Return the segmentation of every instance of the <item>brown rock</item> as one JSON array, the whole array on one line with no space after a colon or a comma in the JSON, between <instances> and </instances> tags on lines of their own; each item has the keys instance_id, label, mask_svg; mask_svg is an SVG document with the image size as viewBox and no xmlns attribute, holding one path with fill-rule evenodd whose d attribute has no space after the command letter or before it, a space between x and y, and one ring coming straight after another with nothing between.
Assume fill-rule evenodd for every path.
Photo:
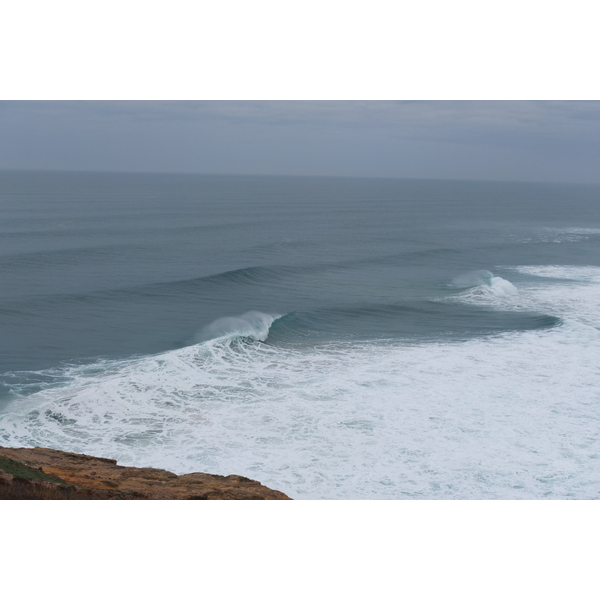
<instances>
[{"instance_id":1,"label":"brown rock","mask_svg":"<svg viewBox=\"0 0 600 600\"><path fill-rule=\"evenodd\" d=\"M192 473L179 476L163 469L127 467L117 465L116 460L43 448L0 448L0 499L164 499L287 500L291 499L281 492L265 487L258 482L238 475L221 476L202 473Z\"/></svg>"}]
</instances>

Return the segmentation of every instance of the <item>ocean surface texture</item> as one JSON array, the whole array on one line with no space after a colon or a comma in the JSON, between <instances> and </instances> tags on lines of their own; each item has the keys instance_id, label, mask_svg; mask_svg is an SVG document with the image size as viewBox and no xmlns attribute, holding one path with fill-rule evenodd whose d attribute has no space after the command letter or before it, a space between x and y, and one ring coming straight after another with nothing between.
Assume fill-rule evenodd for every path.
<instances>
[{"instance_id":1,"label":"ocean surface texture","mask_svg":"<svg viewBox=\"0 0 600 600\"><path fill-rule=\"evenodd\" d=\"M588 185L402 180L2 172L0 180L0 446L45 446L117 459L120 464L163 468L179 473L198 471L245 475L300 499L600 499L600 187Z\"/></svg>"}]
</instances>

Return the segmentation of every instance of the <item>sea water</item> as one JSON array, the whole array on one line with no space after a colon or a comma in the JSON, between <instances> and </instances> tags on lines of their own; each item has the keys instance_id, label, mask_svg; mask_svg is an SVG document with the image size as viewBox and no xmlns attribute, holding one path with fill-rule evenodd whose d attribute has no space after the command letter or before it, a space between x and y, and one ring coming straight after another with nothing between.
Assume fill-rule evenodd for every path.
<instances>
[{"instance_id":1,"label":"sea water","mask_svg":"<svg viewBox=\"0 0 600 600\"><path fill-rule=\"evenodd\" d=\"M119 464L248 476L298 499L599 499L600 495L600 187L589 185L408 180L77 173L0 172L0 446L41 446L117 459Z\"/></svg>"}]
</instances>

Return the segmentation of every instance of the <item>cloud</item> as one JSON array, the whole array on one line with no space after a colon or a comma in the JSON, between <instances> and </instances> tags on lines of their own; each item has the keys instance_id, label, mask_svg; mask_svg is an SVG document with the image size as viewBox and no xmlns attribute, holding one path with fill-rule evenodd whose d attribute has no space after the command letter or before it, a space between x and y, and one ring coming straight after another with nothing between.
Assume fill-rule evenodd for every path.
<instances>
[{"instance_id":1,"label":"cloud","mask_svg":"<svg viewBox=\"0 0 600 600\"><path fill-rule=\"evenodd\" d=\"M600 149L600 102L462 101L232 101L164 102L149 101L71 102L0 102L0 168L47 168L109 170L178 171L226 173L349 175L401 177L508 178L541 180L598 181Z\"/></svg>"}]
</instances>

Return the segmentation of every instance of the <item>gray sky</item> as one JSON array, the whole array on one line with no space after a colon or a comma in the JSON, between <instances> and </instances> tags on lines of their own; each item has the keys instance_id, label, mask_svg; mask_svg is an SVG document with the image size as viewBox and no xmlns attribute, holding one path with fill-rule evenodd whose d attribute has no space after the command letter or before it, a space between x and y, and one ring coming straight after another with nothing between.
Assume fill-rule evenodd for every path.
<instances>
[{"instance_id":1,"label":"gray sky","mask_svg":"<svg viewBox=\"0 0 600 600\"><path fill-rule=\"evenodd\" d=\"M200 101L196 102L150 101L0 101L0 169L33 169L209 173L216 174L274 174L425 178L586 182L600 183L600 102L596 101L274 101Z\"/></svg>"}]
</instances>

